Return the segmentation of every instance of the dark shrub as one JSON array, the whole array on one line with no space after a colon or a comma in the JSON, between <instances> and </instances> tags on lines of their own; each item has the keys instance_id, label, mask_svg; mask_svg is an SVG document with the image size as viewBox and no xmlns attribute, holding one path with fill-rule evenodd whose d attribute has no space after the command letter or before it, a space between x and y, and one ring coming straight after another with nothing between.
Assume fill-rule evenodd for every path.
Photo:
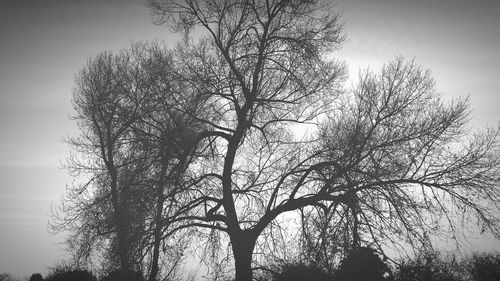
<instances>
[{"instance_id":1,"label":"dark shrub","mask_svg":"<svg viewBox=\"0 0 500 281\"><path fill-rule=\"evenodd\" d=\"M32 274L29 280L30 281L42 281L44 280L41 274L39 273L36 273Z\"/></svg>"},{"instance_id":2,"label":"dark shrub","mask_svg":"<svg viewBox=\"0 0 500 281\"><path fill-rule=\"evenodd\" d=\"M260 280L285 281L333 281L333 276L328 273L324 270L316 266L311 264L307 264L303 262L288 262L277 266L277 270L273 270L275 274L269 274L266 276L260 276L255 279Z\"/></svg>"},{"instance_id":3,"label":"dark shrub","mask_svg":"<svg viewBox=\"0 0 500 281\"><path fill-rule=\"evenodd\" d=\"M455 262L455 258L453 257L446 260L441 257L438 253L434 252L420 253L416 259L405 261L398 267L395 273L395 281L457 281L466 280L460 266Z\"/></svg>"},{"instance_id":4,"label":"dark shrub","mask_svg":"<svg viewBox=\"0 0 500 281\"><path fill-rule=\"evenodd\" d=\"M466 263L466 267L474 281L483 281L500 280L500 254L474 254Z\"/></svg>"},{"instance_id":5,"label":"dark shrub","mask_svg":"<svg viewBox=\"0 0 500 281\"><path fill-rule=\"evenodd\" d=\"M341 263L335 275L335 280L340 281L379 281L392 280L392 274L390 269L373 249L365 247L361 247L351 252Z\"/></svg>"},{"instance_id":6,"label":"dark shrub","mask_svg":"<svg viewBox=\"0 0 500 281\"><path fill-rule=\"evenodd\" d=\"M107 275L103 280L104 281L144 281L144 278L143 278L141 273L130 270L116 270Z\"/></svg>"},{"instance_id":7,"label":"dark shrub","mask_svg":"<svg viewBox=\"0 0 500 281\"><path fill-rule=\"evenodd\" d=\"M67 271L57 271L47 277L46 281L96 281L96 278L89 271L83 270L71 270Z\"/></svg>"},{"instance_id":8,"label":"dark shrub","mask_svg":"<svg viewBox=\"0 0 500 281\"><path fill-rule=\"evenodd\" d=\"M14 278L11 274L4 272L5 273L0 273L0 281L18 281L18 279Z\"/></svg>"}]
</instances>

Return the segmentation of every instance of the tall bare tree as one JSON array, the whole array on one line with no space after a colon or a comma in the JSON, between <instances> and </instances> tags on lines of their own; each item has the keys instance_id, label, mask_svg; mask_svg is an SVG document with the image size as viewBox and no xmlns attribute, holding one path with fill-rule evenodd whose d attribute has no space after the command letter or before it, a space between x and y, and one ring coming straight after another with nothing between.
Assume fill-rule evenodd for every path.
<instances>
[{"instance_id":1,"label":"tall bare tree","mask_svg":"<svg viewBox=\"0 0 500 281\"><path fill-rule=\"evenodd\" d=\"M178 263L181 246L165 251L174 219L179 213L179 203L184 199L179 194L186 185L187 168L194 156L193 134L202 129L195 119L170 106L173 102L194 116L202 107L203 101L192 96L185 95L174 97L175 90L182 87L169 70L173 61L171 53L158 43L138 43L116 55L105 51L89 61L78 75L73 98L77 121L81 132L81 136L68 140L75 152L68 162L68 167L76 177L86 177L87 181L69 187L59 216L55 216L52 225L55 230L69 230L71 234L68 241L76 256L88 260L93 250L106 255L106 264L113 270L113 261L117 260L117 267L123 270L138 270L146 274L151 281L158 277L161 253L174 264ZM108 249L105 254L101 249Z\"/></svg>"},{"instance_id":2,"label":"tall bare tree","mask_svg":"<svg viewBox=\"0 0 500 281\"><path fill-rule=\"evenodd\" d=\"M130 185L120 183L127 183L126 178L121 172L122 168L131 160L133 152L127 149L131 124L137 120L137 108L121 101L131 96L122 96L122 85L127 82L120 67L123 58L117 57L105 52L97 56L95 60L89 62L87 68L81 71L73 101L78 115L77 118L82 134L80 138L71 140L72 145L86 152L88 157L80 162L74 162L73 167L77 169L89 170L93 172L91 181L101 187L100 191L104 198L99 196L99 200L105 201L109 200L111 212L105 214L111 216L106 218L108 225L114 229L116 253L119 259L120 267L127 270L131 268L130 254L129 226L126 214L128 212L127 207L130 196Z\"/></svg>"},{"instance_id":3,"label":"tall bare tree","mask_svg":"<svg viewBox=\"0 0 500 281\"><path fill-rule=\"evenodd\" d=\"M361 232L373 233L373 237L387 237L392 232L403 231L413 237L419 237L427 224L420 212L425 209L432 214L447 214L448 203L470 209L492 230L496 227L491 207L498 207L497 175L499 162L496 130L472 136L466 135L467 103L462 101L445 104L435 92L429 75L413 64L397 60L386 67L380 76L366 75L356 91L340 91L339 84L344 78L344 65L332 59L332 51L336 50L343 39L338 17L325 2L284 0L253 1L249 0L187 1L150 0L149 4L158 23L167 23L187 36L178 50L178 75L190 83L186 91L198 91L212 105L210 119L198 120L211 128L196 139L211 139L214 154L199 163L197 197L192 202L201 203L184 218L191 221L184 226L202 227L228 233L234 258L236 280L251 280L253 254L258 241L281 214L310 206L326 208L328 203L352 210L349 216L355 225L354 244L361 244ZM311 134L302 138L293 132L304 123L309 126ZM201 38L194 44L189 35L194 29Z\"/></svg>"},{"instance_id":4,"label":"tall bare tree","mask_svg":"<svg viewBox=\"0 0 500 281\"><path fill-rule=\"evenodd\" d=\"M77 231L70 241L87 250L99 243L109 243L122 269L134 268L136 259L150 258L149 279L154 280L159 273L160 249L174 233L194 228L227 235L233 256L236 280L251 281L257 250L270 252L276 231L286 228L281 219L298 212L324 215L328 223L335 223L328 234L340 236L348 249L392 239L394 234L412 241L423 241L427 232L437 226L438 219L444 216L455 227L452 216L457 208L477 218L488 229L498 235L497 215L500 196L498 181L499 158L498 129L471 134L467 127L469 105L467 100L442 101L429 74L414 63L396 59L383 68L380 74L366 73L354 90L342 89L346 67L333 57L344 38L338 16L327 1L257 0L149 0L149 5L158 23L168 23L186 36L171 53L149 49L143 53L139 47L129 54L115 56L105 53L90 61L79 77L73 99L82 136L72 143L85 156L72 164L75 172L85 172L91 178L87 184L71 188L68 208L61 224ZM194 30L200 40L189 37Z\"/></svg>"}]
</instances>

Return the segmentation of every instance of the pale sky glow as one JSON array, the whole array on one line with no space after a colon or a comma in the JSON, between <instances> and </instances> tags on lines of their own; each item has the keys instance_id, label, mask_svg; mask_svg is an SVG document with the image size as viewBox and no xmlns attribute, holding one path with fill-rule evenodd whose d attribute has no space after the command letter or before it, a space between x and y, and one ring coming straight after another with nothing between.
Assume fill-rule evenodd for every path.
<instances>
[{"instance_id":1,"label":"pale sky glow","mask_svg":"<svg viewBox=\"0 0 500 281\"><path fill-rule=\"evenodd\" d=\"M66 186L73 181L61 167L61 163L68 155L68 146L60 141L65 136L78 135L76 124L67 117L72 114L71 95L75 75L89 58L104 50L117 50L128 47L132 41L160 39L175 44L175 38L165 26L155 26L142 0L27 0L23 1L5 0L0 7L0 272L8 272L21 277L37 272L45 273L47 267L64 258L63 246L56 244L62 242L63 236L50 236L47 232L47 223L51 205L58 204ZM337 57L347 62L351 75L357 75L359 69L369 67L377 72L383 63L399 55L430 69L436 81L437 89L448 98L470 95L474 126L482 128L487 125L496 126L500 120L500 90L498 86L500 75L500 1L406 0L339 0L337 6L342 11L347 39ZM479 247L500 249L500 241L483 242Z\"/></svg>"}]
</instances>

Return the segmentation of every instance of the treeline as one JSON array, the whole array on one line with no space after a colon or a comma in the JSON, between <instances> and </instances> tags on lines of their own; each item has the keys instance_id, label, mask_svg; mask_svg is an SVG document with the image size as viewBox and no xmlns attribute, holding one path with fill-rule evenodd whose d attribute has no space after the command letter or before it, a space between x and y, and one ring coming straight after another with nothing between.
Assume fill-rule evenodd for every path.
<instances>
[{"instance_id":1,"label":"treeline","mask_svg":"<svg viewBox=\"0 0 500 281\"><path fill-rule=\"evenodd\" d=\"M376 254L372 250L359 251L348 257L335 267L328 270L319 266L313 262L296 261L274 265L274 272L256 279L262 281L304 281L308 280L323 281L487 281L500 280L500 253L476 253L462 257L454 255L444 255L434 251L418 253L415 258L400 260L396 263L387 264Z\"/></svg>"},{"instance_id":2,"label":"treeline","mask_svg":"<svg viewBox=\"0 0 500 281\"><path fill-rule=\"evenodd\" d=\"M461 258L454 255L443 255L437 252L430 252L420 253L412 259L399 260L397 264L388 265L375 251L368 248L364 248L351 254L334 267L327 269L311 261L298 260L277 262L268 266L265 271L256 274L255 279L259 281L385 281L487 281L500 280L500 253L475 253ZM78 269L73 266L59 266L51 269L50 273L44 278L40 273L34 273L28 281L142 281L146 279L141 274L134 272L116 271L108 273L101 272L96 275L86 269ZM0 281L20 281L6 273L1 273ZM178 278L165 280L187 280L198 281L188 277Z\"/></svg>"}]
</instances>

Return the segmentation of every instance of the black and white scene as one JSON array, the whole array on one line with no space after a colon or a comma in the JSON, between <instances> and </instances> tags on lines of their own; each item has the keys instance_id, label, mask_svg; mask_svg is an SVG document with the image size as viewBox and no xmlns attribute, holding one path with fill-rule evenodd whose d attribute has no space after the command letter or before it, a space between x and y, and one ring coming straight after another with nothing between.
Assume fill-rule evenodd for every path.
<instances>
[{"instance_id":1,"label":"black and white scene","mask_svg":"<svg viewBox=\"0 0 500 281\"><path fill-rule=\"evenodd\" d=\"M430 0L5 0L0 2L0 281L500 281L500 12L500 1Z\"/></svg>"}]
</instances>

